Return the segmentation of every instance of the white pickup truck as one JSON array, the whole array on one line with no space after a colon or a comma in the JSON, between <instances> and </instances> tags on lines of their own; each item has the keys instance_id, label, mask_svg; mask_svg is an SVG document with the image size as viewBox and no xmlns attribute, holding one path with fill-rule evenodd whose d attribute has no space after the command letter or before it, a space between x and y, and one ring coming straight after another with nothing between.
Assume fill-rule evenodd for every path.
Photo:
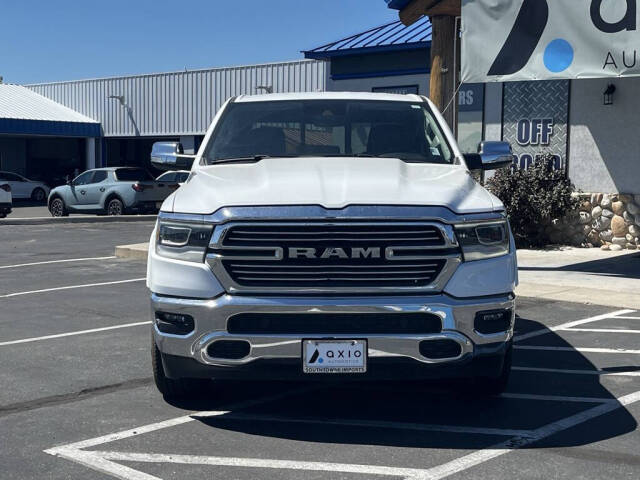
<instances>
[{"instance_id":1,"label":"white pickup truck","mask_svg":"<svg viewBox=\"0 0 640 480\"><path fill-rule=\"evenodd\" d=\"M470 171L498 169L513 163L510 145L499 142L482 142L478 154L462 155L441 114L427 98L415 95L325 92L242 96L230 99L217 113L196 156L185 156L177 145L154 145L154 151L165 153L156 164L170 169L194 160L188 181L164 202L150 242L147 283L151 293L153 328L152 355L156 385L164 396L193 395L205 379L291 379L343 381L382 379L421 381L437 378L466 378L462 383L478 394L496 394L505 388L510 373L517 270L515 248L502 203L475 181Z\"/></svg>"}]
</instances>

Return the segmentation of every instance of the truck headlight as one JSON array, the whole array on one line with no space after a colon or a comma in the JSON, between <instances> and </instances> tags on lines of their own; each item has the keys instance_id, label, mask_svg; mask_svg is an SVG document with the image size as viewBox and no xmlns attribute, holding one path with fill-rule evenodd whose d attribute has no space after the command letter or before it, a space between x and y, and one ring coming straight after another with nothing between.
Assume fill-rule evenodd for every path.
<instances>
[{"instance_id":1,"label":"truck headlight","mask_svg":"<svg viewBox=\"0 0 640 480\"><path fill-rule=\"evenodd\" d=\"M465 261L472 261L497 257L508 254L510 246L509 231L506 221L490 222L455 226L455 230L457 238L462 250Z\"/></svg>"},{"instance_id":2,"label":"truck headlight","mask_svg":"<svg viewBox=\"0 0 640 480\"><path fill-rule=\"evenodd\" d=\"M207 224L172 222L159 220L156 230L156 253L160 256L186 261L195 262L203 262L207 247L211 237L213 229L213 225Z\"/></svg>"}]
</instances>

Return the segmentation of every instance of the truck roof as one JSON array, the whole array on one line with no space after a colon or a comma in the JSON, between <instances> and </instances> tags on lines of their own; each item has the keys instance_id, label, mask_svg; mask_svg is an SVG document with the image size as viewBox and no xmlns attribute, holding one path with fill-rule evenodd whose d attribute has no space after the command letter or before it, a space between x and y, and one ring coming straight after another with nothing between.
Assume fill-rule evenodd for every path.
<instances>
[{"instance_id":1,"label":"truck roof","mask_svg":"<svg viewBox=\"0 0 640 480\"><path fill-rule=\"evenodd\" d=\"M413 102L419 102L423 101L422 97L414 94L401 94L383 93L361 92L302 92L298 93L278 93L254 95L241 95L235 98L235 102L281 101L294 100L375 100L390 101Z\"/></svg>"}]
</instances>

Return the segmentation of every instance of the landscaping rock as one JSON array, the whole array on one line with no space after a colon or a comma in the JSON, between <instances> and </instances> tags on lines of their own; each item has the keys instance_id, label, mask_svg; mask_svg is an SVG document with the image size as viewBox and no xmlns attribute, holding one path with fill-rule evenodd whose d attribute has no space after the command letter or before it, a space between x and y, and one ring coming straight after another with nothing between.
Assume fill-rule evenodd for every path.
<instances>
[{"instance_id":1,"label":"landscaping rock","mask_svg":"<svg viewBox=\"0 0 640 480\"><path fill-rule=\"evenodd\" d=\"M591 215L594 220L598 218L602 215L602 208L599 206L595 206L597 207L594 207L591 213Z\"/></svg>"},{"instance_id":2,"label":"landscaping rock","mask_svg":"<svg viewBox=\"0 0 640 480\"><path fill-rule=\"evenodd\" d=\"M635 250L637 249L637 245L633 243L627 243L625 247L626 249L631 250Z\"/></svg>"},{"instance_id":3,"label":"landscaping rock","mask_svg":"<svg viewBox=\"0 0 640 480\"><path fill-rule=\"evenodd\" d=\"M600 205L603 209L607 209L611 207L612 201L609 195L603 195L603 197L600 203Z\"/></svg>"},{"instance_id":4,"label":"landscaping rock","mask_svg":"<svg viewBox=\"0 0 640 480\"><path fill-rule=\"evenodd\" d=\"M612 244L616 245L625 246L627 242L626 238L624 236L620 237L618 237L614 236L611 241Z\"/></svg>"},{"instance_id":5,"label":"landscaping rock","mask_svg":"<svg viewBox=\"0 0 640 480\"><path fill-rule=\"evenodd\" d=\"M625 205L624 203L620 201L615 201L617 202L613 202L611 208L614 213L614 214L619 215L621 216L625 210Z\"/></svg>"},{"instance_id":6,"label":"landscaping rock","mask_svg":"<svg viewBox=\"0 0 640 480\"><path fill-rule=\"evenodd\" d=\"M592 195L591 199L591 203L594 205L600 205L601 201L602 201L603 195L602 193L596 193Z\"/></svg>"},{"instance_id":7,"label":"landscaping rock","mask_svg":"<svg viewBox=\"0 0 640 480\"><path fill-rule=\"evenodd\" d=\"M583 211L590 212L592 209L592 204L590 201L586 200L585 199L582 203L581 201L580 210Z\"/></svg>"},{"instance_id":8,"label":"landscaping rock","mask_svg":"<svg viewBox=\"0 0 640 480\"><path fill-rule=\"evenodd\" d=\"M613 232L610 230L603 230L605 231L601 231L599 234L600 239L605 242L611 242L611 241L613 237Z\"/></svg>"},{"instance_id":9,"label":"landscaping rock","mask_svg":"<svg viewBox=\"0 0 640 480\"><path fill-rule=\"evenodd\" d=\"M611 219L603 216L601 216L592 222L592 224L593 228L599 231L608 230L611 224Z\"/></svg>"},{"instance_id":10,"label":"landscaping rock","mask_svg":"<svg viewBox=\"0 0 640 480\"><path fill-rule=\"evenodd\" d=\"M604 217L611 218L614 216L614 212L609 209L603 208L602 212L602 216Z\"/></svg>"},{"instance_id":11,"label":"landscaping rock","mask_svg":"<svg viewBox=\"0 0 640 480\"><path fill-rule=\"evenodd\" d=\"M624 221L623 217L619 216L620 215L615 215L611 221L611 229L615 237L624 237L628 231L627 226Z\"/></svg>"},{"instance_id":12,"label":"landscaping rock","mask_svg":"<svg viewBox=\"0 0 640 480\"><path fill-rule=\"evenodd\" d=\"M612 251L619 251L623 250L623 247L620 245L615 244L611 245L609 249Z\"/></svg>"},{"instance_id":13,"label":"landscaping rock","mask_svg":"<svg viewBox=\"0 0 640 480\"><path fill-rule=\"evenodd\" d=\"M634 203L628 203L626 206L626 210L632 215L636 215L640 213L640 207Z\"/></svg>"},{"instance_id":14,"label":"landscaping rock","mask_svg":"<svg viewBox=\"0 0 640 480\"><path fill-rule=\"evenodd\" d=\"M605 251L609 251L610 250L610 246L606 244L601 246L601 250Z\"/></svg>"},{"instance_id":15,"label":"landscaping rock","mask_svg":"<svg viewBox=\"0 0 640 480\"><path fill-rule=\"evenodd\" d=\"M627 211L626 210L623 214L623 217L625 221L628 225L630 224L634 224L634 216L632 215Z\"/></svg>"},{"instance_id":16,"label":"landscaping rock","mask_svg":"<svg viewBox=\"0 0 640 480\"><path fill-rule=\"evenodd\" d=\"M632 235L628 233L625 236L627 243L631 243L633 242L635 237Z\"/></svg>"},{"instance_id":17,"label":"landscaping rock","mask_svg":"<svg viewBox=\"0 0 640 480\"><path fill-rule=\"evenodd\" d=\"M628 231L634 238L636 237L640 237L640 227L639 227L635 225L629 225L628 227Z\"/></svg>"}]
</instances>

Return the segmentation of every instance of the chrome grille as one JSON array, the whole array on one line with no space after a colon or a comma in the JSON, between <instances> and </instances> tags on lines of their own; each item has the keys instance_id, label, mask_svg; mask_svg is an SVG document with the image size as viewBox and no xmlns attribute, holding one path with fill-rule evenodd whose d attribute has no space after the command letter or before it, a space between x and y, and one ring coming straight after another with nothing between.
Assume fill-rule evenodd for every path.
<instances>
[{"instance_id":1,"label":"chrome grille","mask_svg":"<svg viewBox=\"0 0 640 480\"><path fill-rule=\"evenodd\" d=\"M434 290L440 288L443 276L447 279L460 257L452 231L442 224L422 222L307 222L254 223L235 223L218 226L214 232L207 261L229 292L267 292L271 291L296 293L317 292L355 292L370 293L380 289L392 291L412 290Z\"/></svg>"}]
</instances>

